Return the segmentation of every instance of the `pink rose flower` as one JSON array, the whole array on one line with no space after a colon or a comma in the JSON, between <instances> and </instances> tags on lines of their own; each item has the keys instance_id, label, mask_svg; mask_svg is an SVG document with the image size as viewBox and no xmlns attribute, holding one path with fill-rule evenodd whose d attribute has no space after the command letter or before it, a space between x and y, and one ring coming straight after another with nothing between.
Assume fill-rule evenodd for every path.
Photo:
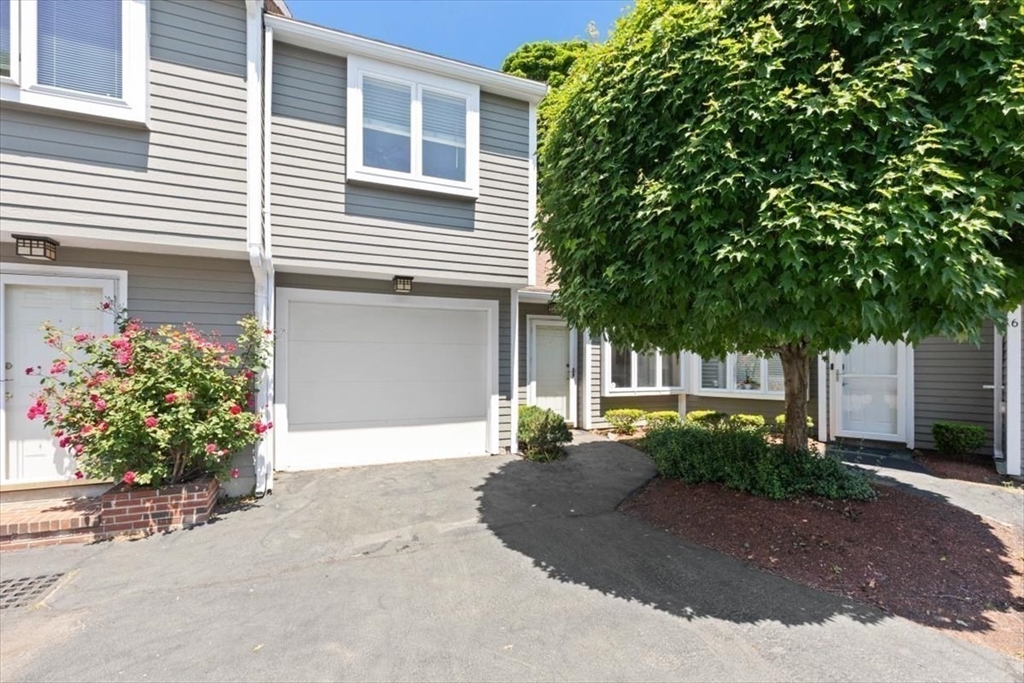
<instances>
[{"instance_id":1,"label":"pink rose flower","mask_svg":"<svg viewBox=\"0 0 1024 683\"><path fill-rule=\"evenodd\" d=\"M66 365L64 361L58 360L51 366L50 373L55 375L63 373L66 369Z\"/></svg>"},{"instance_id":2,"label":"pink rose flower","mask_svg":"<svg viewBox=\"0 0 1024 683\"><path fill-rule=\"evenodd\" d=\"M158 421L156 417L152 416L145 417L145 426L148 428L154 428L158 426Z\"/></svg>"},{"instance_id":3,"label":"pink rose flower","mask_svg":"<svg viewBox=\"0 0 1024 683\"><path fill-rule=\"evenodd\" d=\"M256 433L261 435L273 427L272 422L268 422L264 423L261 419L258 419L254 426Z\"/></svg>"},{"instance_id":4,"label":"pink rose flower","mask_svg":"<svg viewBox=\"0 0 1024 683\"><path fill-rule=\"evenodd\" d=\"M104 310L109 310L111 307L111 303L108 301L104 301L101 305L101 309Z\"/></svg>"},{"instance_id":5,"label":"pink rose flower","mask_svg":"<svg viewBox=\"0 0 1024 683\"><path fill-rule=\"evenodd\" d=\"M81 454L84 450L84 445L82 444L76 444L74 448L75 453L77 454Z\"/></svg>"},{"instance_id":6,"label":"pink rose flower","mask_svg":"<svg viewBox=\"0 0 1024 683\"><path fill-rule=\"evenodd\" d=\"M173 393L170 393L166 394L165 399L166 403L170 404L175 402L177 398L176 394L172 392Z\"/></svg>"},{"instance_id":7,"label":"pink rose flower","mask_svg":"<svg viewBox=\"0 0 1024 683\"><path fill-rule=\"evenodd\" d=\"M75 334L73 338L76 343L81 343L86 341L90 339L91 335L84 333Z\"/></svg>"},{"instance_id":8,"label":"pink rose flower","mask_svg":"<svg viewBox=\"0 0 1024 683\"><path fill-rule=\"evenodd\" d=\"M230 473L231 477L234 478L238 478L239 474L239 469L237 468L233 468Z\"/></svg>"},{"instance_id":9,"label":"pink rose flower","mask_svg":"<svg viewBox=\"0 0 1024 683\"><path fill-rule=\"evenodd\" d=\"M212 454L217 453L218 449L216 445L212 443L208 443L205 448L206 454Z\"/></svg>"},{"instance_id":10,"label":"pink rose flower","mask_svg":"<svg viewBox=\"0 0 1024 683\"><path fill-rule=\"evenodd\" d=\"M106 421L102 421L96 425L96 430L100 432L106 432L109 427L108 423Z\"/></svg>"},{"instance_id":11,"label":"pink rose flower","mask_svg":"<svg viewBox=\"0 0 1024 683\"><path fill-rule=\"evenodd\" d=\"M96 411L101 412L105 410L107 406L106 400L99 399L94 402L94 407Z\"/></svg>"},{"instance_id":12,"label":"pink rose flower","mask_svg":"<svg viewBox=\"0 0 1024 683\"><path fill-rule=\"evenodd\" d=\"M34 368L32 367L27 367L25 370L25 374L28 375L32 375L34 371Z\"/></svg>"},{"instance_id":13,"label":"pink rose flower","mask_svg":"<svg viewBox=\"0 0 1024 683\"><path fill-rule=\"evenodd\" d=\"M93 427L87 424L82 427L81 432L82 436L88 435L93 431Z\"/></svg>"},{"instance_id":14,"label":"pink rose flower","mask_svg":"<svg viewBox=\"0 0 1024 683\"><path fill-rule=\"evenodd\" d=\"M131 485L135 482L136 474L132 471L128 471L123 475L122 480L126 485Z\"/></svg>"},{"instance_id":15,"label":"pink rose flower","mask_svg":"<svg viewBox=\"0 0 1024 683\"><path fill-rule=\"evenodd\" d=\"M58 444L60 448L67 448L71 441L70 437L65 436L65 437L60 438Z\"/></svg>"},{"instance_id":16,"label":"pink rose flower","mask_svg":"<svg viewBox=\"0 0 1024 683\"><path fill-rule=\"evenodd\" d=\"M79 470L80 471L76 471L74 475L76 479L83 479L84 477L84 473Z\"/></svg>"},{"instance_id":17,"label":"pink rose flower","mask_svg":"<svg viewBox=\"0 0 1024 683\"><path fill-rule=\"evenodd\" d=\"M229 413L232 415L237 415L241 413L242 409L239 405L235 404L236 405L232 405L229 409Z\"/></svg>"}]
</instances>

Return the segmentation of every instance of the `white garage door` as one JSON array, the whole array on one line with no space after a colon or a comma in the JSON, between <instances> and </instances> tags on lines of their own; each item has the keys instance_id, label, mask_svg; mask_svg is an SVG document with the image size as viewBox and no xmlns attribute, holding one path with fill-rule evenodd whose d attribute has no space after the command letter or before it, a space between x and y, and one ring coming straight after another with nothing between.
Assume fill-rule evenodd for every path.
<instances>
[{"instance_id":1,"label":"white garage door","mask_svg":"<svg viewBox=\"0 0 1024 683\"><path fill-rule=\"evenodd\" d=\"M277 400L276 469L293 470L347 466L485 454L489 450L493 359L488 347L498 304L492 302L279 289L278 319Z\"/></svg>"}]
</instances>

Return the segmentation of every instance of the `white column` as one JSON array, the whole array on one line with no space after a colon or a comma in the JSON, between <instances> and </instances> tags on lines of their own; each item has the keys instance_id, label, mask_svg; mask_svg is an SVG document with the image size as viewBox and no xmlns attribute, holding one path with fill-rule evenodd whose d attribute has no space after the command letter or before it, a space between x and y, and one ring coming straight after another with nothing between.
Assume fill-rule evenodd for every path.
<instances>
[{"instance_id":1,"label":"white column","mask_svg":"<svg viewBox=\"0 0 1024 683\"><path fill-rule=\"evenodd\" d=\"M1007 332L1005 337L1006 351L1006 466L1008 474L1019 476L1023 475L1022 468L1022 381L1022 327L1024 327L1024 305L1008 315Z\"/></svg>"},{"instance_id":2,"label":"white column","mask_svg":"<svg viewBox=\"0 0 1024 683\"><path fill-rule=\"evenodd\" d=\"M517 288L512 288L510 298L511 375L510 402L511 406L510 425L511 436L510 443L510 453L518 452L517 434L518 430L519 390L519 310L519 293Z\"/></svg>"}]
</instances>

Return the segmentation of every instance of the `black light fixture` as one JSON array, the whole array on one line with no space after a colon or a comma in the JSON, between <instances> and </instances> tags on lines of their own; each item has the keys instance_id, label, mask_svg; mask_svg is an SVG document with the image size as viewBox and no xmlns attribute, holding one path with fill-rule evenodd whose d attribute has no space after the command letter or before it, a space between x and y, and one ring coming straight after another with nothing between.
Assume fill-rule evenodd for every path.
<instances>
[{"instance_id":1,"label":"black light fixture","mask_svg":"<svg viewBox=\"0 0 1024 683\"><path fill-rule=\"evenodd\" d=\"M50 238L44 237L17 235L12 235L16 242L16 252L17 256L27 259L34 260L44 260L55 261L57 257L57 252L58 242Z\"/></svg>"},{"instance_id":2,"label":"black light fixture","mask_svg":"<svg viewBox=\"0 0 1024 683\"><path fill-rule=\"evenodd\" d=\"M413 277L407 276L395 276L393 278L394 292L403 294L410 293L412 288Z\"/></svg>"}]
</instances>

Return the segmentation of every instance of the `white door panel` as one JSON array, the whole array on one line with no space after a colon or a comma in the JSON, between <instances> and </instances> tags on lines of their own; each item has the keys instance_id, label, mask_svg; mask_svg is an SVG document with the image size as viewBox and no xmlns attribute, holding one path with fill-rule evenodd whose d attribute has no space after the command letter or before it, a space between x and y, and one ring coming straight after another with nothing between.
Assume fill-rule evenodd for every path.
<instances>
[{"instance_id":1,"label":"white door panel","mask_svg":"<svg viewBox=\"0 0 1024 683\"><path fill-rule=\"evenodd\" d=\"M4 373L3 392L3 434L0 439L3 450L3 481L9 483L36 482L57 482L72 478L77 468L74 458L58 446L39 418L31 422L27 417L27 411L40 387L38 374L26 375L25 368L38 366L46 373L59 353L44 342L40 328L47 321L65 331L75 329L96 334L112 331L112 318L99 310L103 300L114 296L114 281L97 279L13 276L4 279L0 288L2 304Z\"/></svg>"},{"instance_id":2,"label":"white door panel","mask_svg":"<svg viewBox=\"0 0 1024 683\"><path fill-rule=\"evenodd\" d=\"M538 324L535 329L535 404L540 407L551 410L569 420L569 393L570 370L569 335L566 326L554 326Z\"/></svg>"},{"instance_id":3,"label":"white door panel","mask_svg":"<svg viewBox=\"0 0 1024 683\"><path fill-rule=\"evenodd\" d=\"M904 439L905 389L905 345L872 341L865 344L855 345L848 353L835 355L836 371L835 392L837 407L837 422L836 435L843 437L867 438L899 442Z\"/></svg>"}]
</instances>

